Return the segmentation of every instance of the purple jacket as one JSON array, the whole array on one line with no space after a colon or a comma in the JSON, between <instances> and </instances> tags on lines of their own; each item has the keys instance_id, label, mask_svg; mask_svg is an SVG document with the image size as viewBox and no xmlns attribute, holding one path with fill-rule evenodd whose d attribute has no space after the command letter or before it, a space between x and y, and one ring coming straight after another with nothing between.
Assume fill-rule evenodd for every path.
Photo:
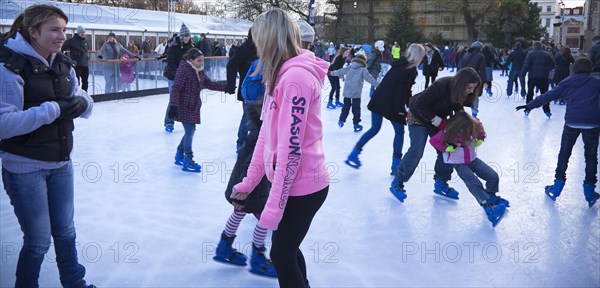
<instances>
[{"instance_id":1,"label":"purple jacket","mask_svg":"<svg viewBox=\"0 0 600 288\"><path fill-rule=\"evenodd\" d=\"M457 139L452 143L448 143L444 142L445 129L440 129L435 135L430 138L430 144L438 151L442 152L443 158L444 163L451 164L470 164L473 160L477 158L476 151L476 147L473 140L466 143L461 139L460 135L457 135ZM447 144L451 144L455 145L455 152L446 152ZM485 133L482 129L477 138L483 140L485 139Z\"/></svg>"},{"instance_id":2,"label":"purple jacket","mask_svg":"<svg viewBox=\"0 0 600 288\"><path fill-rule=\"evenodd\" d=\"M170 96L170 105L173 106L178 107L178 113L174 120L181 122L200 124L200 110L202 103L200 96L201 89L207 89L219 91L225 91L226 85L213 83L201 70L198 74L196 71L186 60L182 60L177 70Z\"/></svg>"}]
</instances>

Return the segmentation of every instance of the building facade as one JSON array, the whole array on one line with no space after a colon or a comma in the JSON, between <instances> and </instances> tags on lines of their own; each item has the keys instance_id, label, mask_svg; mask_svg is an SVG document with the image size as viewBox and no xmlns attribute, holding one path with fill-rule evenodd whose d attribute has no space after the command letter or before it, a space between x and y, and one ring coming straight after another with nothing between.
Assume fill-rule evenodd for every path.
<instances>
[{"instance_id":1,"label":"building facade","mask_svg":"<svg viewBox=\"0 0 600 288\"><path fill-rule=\"evenodd\" d=\"M554 35L554 24L559 22L556 17L559 16L559 3L555 0L541 0L539 1L531 1L532 3L536 3L540 8L540 26L545 28L548 35Z\"/></svg>"},{"instance_id":2,"label":"building facade","mask_svg":"<svg viewBox=\"0 0 600 288\"><path fill-rule=\"evenodd\" d=\"M595 36L600 34L600 0L586 0L584 7L585 12L584 33L583 49L586 50L590 49L593 44L592 40Z\"/></svg>"},{"instance_id":3,"label":"building facade","mask_svg":"<svg viewBox=\"0 0 600 288\"><path fill-rule=\"evenodd\" d=\"M553 37L553 43L560 43L571 48L582 48L584 35L584 24L585 20L584 13L584 7L580 7L568 8L564 8L563 11L564 15L559 15L557 19L559 25L555 26Z\"/></svg>"}]
</instances>

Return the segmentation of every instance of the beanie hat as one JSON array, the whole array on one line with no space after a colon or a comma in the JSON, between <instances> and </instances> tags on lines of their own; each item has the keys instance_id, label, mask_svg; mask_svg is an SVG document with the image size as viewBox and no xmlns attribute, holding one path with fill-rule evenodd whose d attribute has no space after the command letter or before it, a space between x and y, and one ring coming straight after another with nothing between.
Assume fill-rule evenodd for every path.
<instances>
[{"instance_id":1,"label":"beanie hat","mask_svg":"<svg viewBox=\"0 0 600 288\"><path fill-rule=\"evenodd\" d=\"M115 33L111 32L108 34L108 37L112 37L116 38L116 37Z\"/></svg>"},{"instance_id":2,"label":"beanie hat","mask_svg":"<svg viewBox=\"0 0 600 288\"><path fill-rule=\"evenodd\" d=\"M471 48L477 48L482 49L484 45L480 41L476 41L471 44Z\"/></svg>"},{"instance_id":3,"label":"beanie hat","mask_svg":"<svg viewBox=\"0 0 600 288\"><path fill-rule=\"evenodd\" d=\"M297 23L299 27L300 33L300 37L302 42L310 42L310 43L314 42L315 36L315 32L312 26L309 25L306 21L302 20L298 20Z\"/></svg>"},{"instance_id":4,"label":"beanie hat","mask_svg":"<svg viewBox=\"0 0 600 288\"><path fill-rule=\"evenodd\" d=\"M181 37L190 36L190 31L187 26L183 23L182 24L179 32L179 36Z\"/></svg>"},{"instance_id":5,"label":"beanie hat","mask_svg":"<svg viewBox=\"0 0 600 288\"><path fill-rule=\"evenodd\" d=\"M193 35L192 37L194 41L194 42L198 42L200 39L201 38L197 35Z\"/></svg>"},{"instance_id":6,"label":"beanie hat","mask_svg":"<svg viewBox=\"0 0 600 288\"><path fill-rule=\"evenodd\" d=\"M76 33L84 33L86 32L84 28L81 26L77 26Z\"/></svg>"}]
</instances>

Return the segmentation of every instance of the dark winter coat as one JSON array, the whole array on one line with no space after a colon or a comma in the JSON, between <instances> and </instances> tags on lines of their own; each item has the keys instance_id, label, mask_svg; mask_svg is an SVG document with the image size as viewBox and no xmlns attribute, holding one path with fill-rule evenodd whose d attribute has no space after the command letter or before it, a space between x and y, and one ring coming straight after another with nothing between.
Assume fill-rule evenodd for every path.
<instances>
[{"instance_id":1,"label":"dark winter coat","mask_svg":"<svg viewBox=\"0 0 600 288\"><path fill-rule=\"evenodd\" d=\"M483 49L482 52L485 58L485 66L488 67L493 67L495 66L500 67L501 65L496 59L495 55L494 54L491 50L492 49Z\"/></svg>"},{"instance_id":2,"label":"dark winter coat","mask_svg":"<svg viewBox=\"0 0 600 288\"><path fill-rule=\"evenodd\" d=\"M540 49L538 50L534 50L528 53L525 60L521 73L522 77L525 77L529 72L529 79L548 79L550 70L554 69L554 63L550 54Z\"/></svg>"},{"instance_id":3,"label":"dark winter coat","mask_svg":"<svg viewBox=\"0 0 600 288\"><path fill-rule=\"evenodd\" d=\"M228 202L232 203L231 195L233 186L241 182L246 177L248 168L250 164L256 144L262 123L260 119L262 107L262 101L257 104L249 104L245 105L245 113L248 118L247 126L248 128L248 135L243 145L238 153L236 162L234 167L225 192L225 196ZM257 187L251 192L246 200L242 211L249 213L262 213L268 197L271 188L271 184L265 175L259 183Z\"/></svg>"},{"instance_id":4,"label":"dark winter coat","mask_svg":"<svg viewBox=\"0 0 600 288\"><path fill-rule=\"evenodd\" d=\"M598 73L600 73L600 41L597 41L592 47L590 51L590 60L593 61L593 72Z\"/></svg>"},{"instance_id":5,"label":"dark winter coat","mask_svg":"<svg viewBox=\"0 0 600 288\"><path fill-rule=\"evenodd\" d=\"M570 76L570 65L575 61L573 57L560 54L556 54L558 55L554 58L555 70L554 77L553 79L554 83L559 83L564 79Z\"/></svg>"},{"instance_id":6,"label":"dark winter coat","mask_svg":"<svg viewBox=\"0 0 600 288\"><path fill-rule=\"evenodd\" d=\"M594 77L589 74L573 74L562 81L554 88L542 95L536 98L527 104L527 109L531 109L536 108L557 99L563 99L566 103L565 121L567 125L588 125L600 127L600 79Z\"/></svg>"},{"instance_id":7,"label":"dark winter coat","mask_svg":"<svg viewBox=\"0 0 600 288\"><path fill-rule=\"evenodd\" d=\"M440 68L444 68L445 67L444 62L439 52L435 49L432 49L433 53L431 63L428 63L428 59L426 55L423 59L423 76L437 77Z\"/></svg>"},{"instance_id":8,"label":"dark winter coat","mask_svg":"<svg viewBox=\"0 0 600 288\"><path fill-rule=\"evenodd\" d=\"M410 68L407 67L409 63L403 55L399 60L392 62L390 69L381 81L380 85L376 88L368 105L368 109L385 117L386 119L406 125L406 111L405 106L408 104L412 94L412 87L417 76L417 71L416 67Z\"/></svg>"},{"instance_id":9,"label":"dark winter coat","mask_svg":"<svg viewBox=\"0 0 600 288\"><path fill-rule=\"evenodd\" d=\"M201 123L200 116L200 110L202 103L200 97L200 93L202 89L208 89L218 91L225 91L226 85L213 83L201 70L198 74L196 71L186 60L182 60L177 71L170 95L170 105L177 107L177 114L174 118L175 121L199 124Z\"/></svg>"},{"instance_id":10,"label":"dark winter coat","mask_svg":"<svg viewBox=\"0 0 600 288\"><path fill-rule=\"evenodd\" d=\"M321 44L314 44L316 45L312 46L312 52L316 55L314 56L318 57L322 59L325 59L325 51Z\"/></svg>"},{"instance_id":11,"label":"dark winter coat","mask_svg":"<svg viewBox=\"0 0 600 288\"><path fill-rule=\"evenodd\" d=\"M183 56L189 49L193 48L191 40L187 43L182 43L180 37L176 37L171 43L167 49L166 53L167 57L167 65L165 68L164 76L169 80L174 80L180 63L183 58Z\"/></svg>"},{"instance_id":12,"label":"dark winter coat","mask_svg":"<svg viewBox=\"0 0 600 288\"><path fill-rule=\"evenodd\" d=\"M378 78L374 75L378 75L381 70L381 65L382 55L381 51L377 50L378 49L373 49L373 50L367 61L367 69L371 75L372 75L376 78Z\"/></svg>"},{"instance_id":13,"label":"dark winter coat","mask_svg":"<svg viewBox=\"0 0 600 288\"><path fill-rule=\"evenodd\" d=\"M485 57L479 48L469 48L462 58L462 68L469 67L473 68L478 73L483 83L486 79L486 74Z\"/></svg>"},{"instance_id":14,"label":"dark winter coat","mask_svg":"<svg viewBox=\"0 0 600 288\"><path fill-rule=\"evenodd\" d=\"M521 71L522 68L526 57L526 53L522 50L521 46L517 46L519 47L515 47L506 60L506 64L507 66L512 63L511 70L512 71Z\"/></svg>"},{"instance_id":15,"label":"dark winter coat","mask_svg":"<svg viewBox=\"0 0 600 288\"><path fill-rule=\"evenodd\" d=\"M79 34L75 34L75 35L64 43L62 47L62 51L69 50L68 54L69 58L76 62L76 66L88 67L89 56L88 52L89 50L89 46L85 39L79 36Z\"/></svg>"},{"instance_id":16,"label":"dark winter coat","mask_svg":"<svg viewBox=\"0 0 600 288\"><path fill-rule=\"evenodd\" d=\"M431 134L436 133L439 129L435 126L431 124L431 120L436 116L445 119L456 111L463 110L463 105L451 101L450 97L451 93L450 82L453 77L444 77L437 80L425 90L411 97L409 101L409 108L411 113L421 122L422 122Z\"/></svg>"},{"instance_id":17,"label":"dark winter coat","mask_svg":"<svg viewBox=\"0 0 600 288\"><path fill-rule=\"evenodd\" d=\"M206 57L212 56L213 54L213 46L211 42L206 38L205 38L196 43L195 48L199 49L203 54Z\"/></svg>"},{"instance_id":18,"label":"dark winter coat","mask_svg":"<svg viewBox=\"0 0 600 288\"><path fill-rule=\"evenodd\" d=\"M241 93L241 84L244 80L253 61L258 59L257 54L256 47L252 39L250 33L248 39L240 46L235 51L234 55L229 57L230 58L227 64L227 91L234 91L236 87L236 77L239 72L239 79L240 87L237 92L237 100L242 101L244 100Z\"/></svg>"}]
</instances>

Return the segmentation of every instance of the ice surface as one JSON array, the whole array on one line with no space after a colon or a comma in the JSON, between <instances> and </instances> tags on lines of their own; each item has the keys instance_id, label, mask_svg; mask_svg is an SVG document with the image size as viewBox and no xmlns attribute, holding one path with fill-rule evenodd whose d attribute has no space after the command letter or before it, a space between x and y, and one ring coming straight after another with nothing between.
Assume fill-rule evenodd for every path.
<instances>
[{"instance_id":1,"label":"ice surface","mask_svg":"<svg viewBox=\"0 0 600 288\"><path fill-rule=\"evenodd\" d=\"M378 135L366 145L361 155L363 167L358 171L342 163L362 133L353 133L351 125L340 129L336 125L340 110L322 109L325 150L332 181L328 198L316 216L302 247L307 261L309 281L315 287L600 287L600 204L589 210L583 196L584 160L581 138L576 144L567 173L568 180L562 195L554 203L544 195L543 188L552 182L562 130L565 107L551 104L553 118L548 120L541 109L533 110L528 118L513 108L523 102L519 96L505 97L506 78L495 71L494 97L482 98L479 115L488 132L488 139L478 150L479 157L496 168L501 177L501 195L511 201L511 208L494 230L482 210L455 173L452 185L461 193L458 201L447 200L433 194L434 149L428 146L416 173L406 185L409 197L401 204L389 192L393 130L387 119ZM169 96L163 95L95 104L94 115L88 120L76 120L74 159L76 196L76 221L79 258L87 269L87 280L101 287L277 287L277 281L252 275L248 269L223 265L212 260L213 251L232 208L224 199L223 193L235 159L235 141L242 108L233 95L209 92L203 94L202 123L197 129L193 145L197 160L204 168L200 174L182 172L173 162L175 149L184 133L179 122L172 134L165 133L161 125ZM7 195L2 191L0 198L1 287L12 286L22 236ZM60 287L52 249L43 264L40 280L41 287ZM255 218L247 217L242 223L235 243L244 252L249 252ZM362 115L365 131L372 123L367 108L369 86L364 85ZM327 83L322 98L326 104L329 89ZM410 145L407 131L403 151ZM420 75L417 81L421 87L425 79ZM440 76L451 74L443 70Z\"/></svg>"}]
</instances>

